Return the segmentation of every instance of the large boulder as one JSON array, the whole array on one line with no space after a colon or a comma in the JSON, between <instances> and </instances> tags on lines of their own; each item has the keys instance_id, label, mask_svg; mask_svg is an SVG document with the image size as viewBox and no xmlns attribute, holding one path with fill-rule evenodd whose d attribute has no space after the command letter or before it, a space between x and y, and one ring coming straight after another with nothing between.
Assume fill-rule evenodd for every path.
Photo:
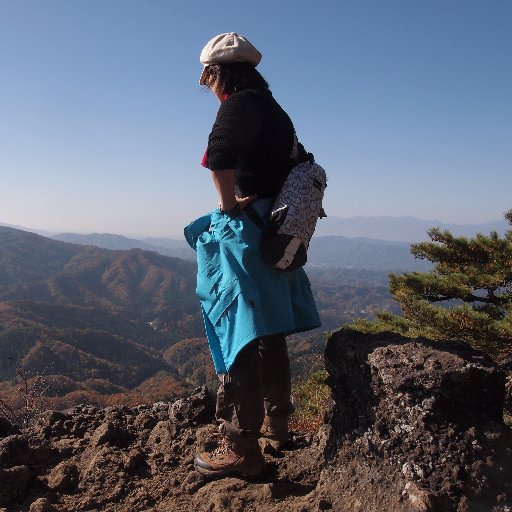
<instances>
[{"instance_id":1,"label":"large boulder","mask_svg":"<svg viewBox=\"0 0 512 512\"><path fill-rule=\"evenodd\" d=\"M489 357L462 342L434 342L429 340L404 338L392 333L368 335L345 329L331 335L326 348L326 362L334 403L329 419L328 436L324 446L324 453L328 464L322 475L317 491L325 496L336 511L363 510L416 511L505 511L512 501L512 431L502 423L505 377Z\"/></svg>"}]
</instances>

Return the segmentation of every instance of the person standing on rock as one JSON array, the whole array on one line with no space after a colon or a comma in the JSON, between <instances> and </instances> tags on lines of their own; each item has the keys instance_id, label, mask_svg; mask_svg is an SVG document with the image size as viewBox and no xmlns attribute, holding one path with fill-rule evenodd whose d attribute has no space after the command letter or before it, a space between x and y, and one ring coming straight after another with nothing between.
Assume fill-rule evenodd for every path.
<instances>
[{"instance_id":1,"label":"person standing on rock","mask_svg":"<svg viewBox=\"0 0 512 512\"><path fill-rule=\"evenodd\" d=\"M246 210L249 206L265 224L268 220L272 203L290 170L298 163L308 160L308 155L300 143L292 154L296 139L293 125L288 115L274 99L266 81L256 69L262 55L246 38L235 33L225 33L212 38L201 52L200 61L204 65L199 82L215 94L221 105L209 137L202 165L209 169L220 200L219 208L193 222L185 228L185 237L198 254L197 293L200 299L206 332L214 364L221 382L217 395L216 415L221 439L215 450L196 454L194 463L197 470L209 476L236 474L256 475L262 471L265 463L258 439L265 437L275 446L281 446L288 441L288 416L292 412L290 370L285 335L320 327L320 322L308 279L302 268L285 273L272 268L263 262L260 252L261 224L253 221Z\"/></svg>"}]
</instances>

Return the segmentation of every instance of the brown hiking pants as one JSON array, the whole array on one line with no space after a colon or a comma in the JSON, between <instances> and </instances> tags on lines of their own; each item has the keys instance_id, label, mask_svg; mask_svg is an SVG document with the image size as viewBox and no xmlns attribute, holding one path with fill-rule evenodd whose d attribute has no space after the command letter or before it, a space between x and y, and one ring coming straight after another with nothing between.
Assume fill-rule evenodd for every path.
<instances>
[{"instance_id":1,"label":"brown hiking pants","mask_svg":"<svg viewBox=\"0 0 512 512\"><path fill-rule=\"evenodd\" d=\"M285 337L281 335L272 335L255 340L242 349L238 355L229 373L220 376L221 382L217 394L216 417L221 424L219 428L220 432L234 441L240 438L258 436L265 416L287 416L293 412L293 407L291 403L291 387L290 366Z\"/></svg>"}]
</instances>

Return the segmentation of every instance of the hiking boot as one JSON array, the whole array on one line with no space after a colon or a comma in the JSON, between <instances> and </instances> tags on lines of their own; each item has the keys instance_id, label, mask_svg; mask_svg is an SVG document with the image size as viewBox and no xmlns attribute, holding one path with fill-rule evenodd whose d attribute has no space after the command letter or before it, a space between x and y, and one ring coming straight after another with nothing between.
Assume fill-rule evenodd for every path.
<instances>
[{"instance_id":1,"label":"hiking boot","mask_svg":"<svg viewBox=\"0 0 512 512\"><path fill-rule=\"evenodd\" d=\"M250 438L234 441L230 440L226 437L222 437L217 448L210 452L204 452L196 454L194 461L195 468L200 472L211 477L220 477L233 474L248 475L257 475L263 470L264 464L264 459L257 438Z\"/></svg>"},{"instance_id":2,"label":"hiking boot","mask_svg":"<svg viewBox=\"0 0 512 512\"><path fill-rule=\"evenodd\" d=\"M261 436L260 443L265 451L266 446L270 445L273 449L278 450L282 449L289 441L288 422L288 415L284 416L265 416L261 431Z\"/></svg>"}]
</instances>

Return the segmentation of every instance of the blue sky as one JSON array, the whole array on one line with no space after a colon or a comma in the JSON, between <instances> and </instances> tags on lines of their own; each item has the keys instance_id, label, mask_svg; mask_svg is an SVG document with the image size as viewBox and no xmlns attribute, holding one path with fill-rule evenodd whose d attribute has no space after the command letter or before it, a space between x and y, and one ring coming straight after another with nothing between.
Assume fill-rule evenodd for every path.
<instances>
[{"instance_id":1,"label":"blue sky","mask_svg":"<svg viewBox=\"0 0 512 512\"><path fill-rule=\"evenodd\" d=\"M412 216L445 222L477 223L501 219L504 211L512 207L512 2L505 0L357 0L319 1L283 0L224 3L200 1L124 0L0 0L0 222L56 231L95 232L179 237L184 224L216 206L217 198L208 171L198 165L219 103L197 84L201 69L198 57L203 45L217 33L236 31L247 36L264 55L259 67L279 102L291 116L300 139L326 169L329 177L325 206L330 216Z\"/></svg>"}]
</instances>

